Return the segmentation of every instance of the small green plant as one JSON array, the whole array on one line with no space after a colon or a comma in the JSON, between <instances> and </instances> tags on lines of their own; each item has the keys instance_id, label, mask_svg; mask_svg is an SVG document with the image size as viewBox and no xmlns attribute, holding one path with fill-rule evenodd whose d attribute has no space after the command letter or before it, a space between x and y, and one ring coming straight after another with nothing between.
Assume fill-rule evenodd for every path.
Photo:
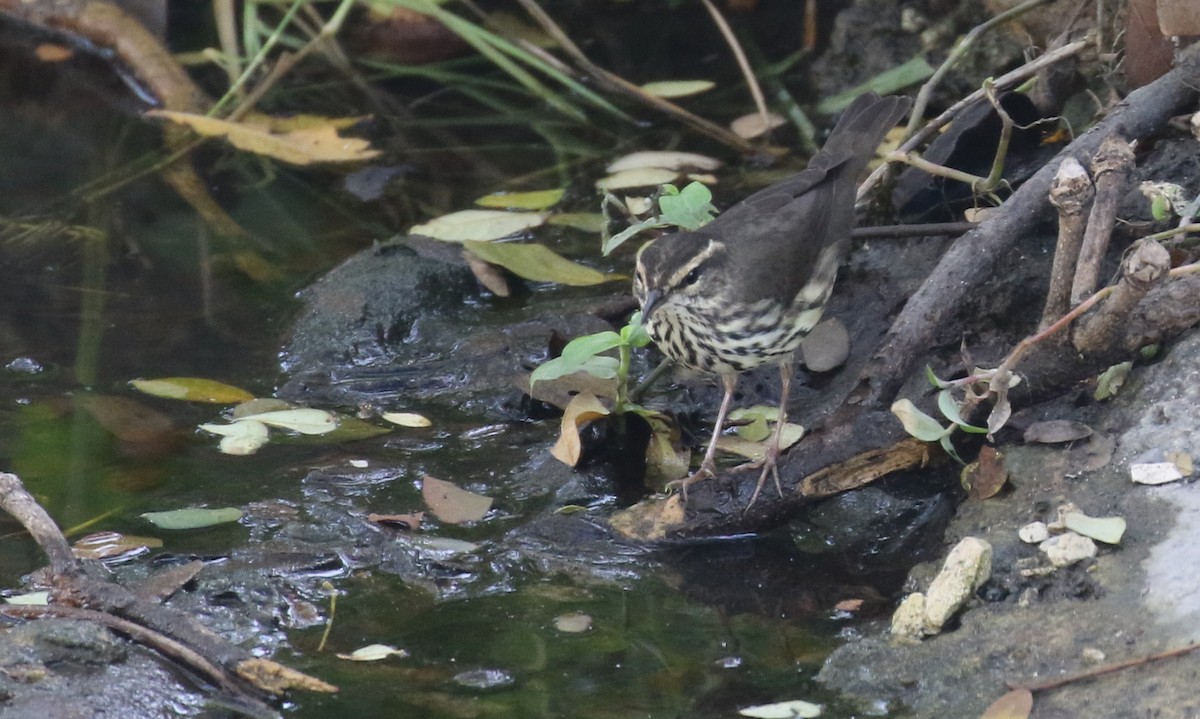
<instances>
[{"instance_id":1,"label":"small green plant","mask_svg":"<svg viewBox=\"0 0 1200 719\"><path fill-rule=\"evenodd\" d=\"M614 410L618 413L630 411L637 407L628 400L629 369L632 350L649 344L650 338L641 322L641 312L635 312L628 323L618 331L607 331L579 337L568 343L563 349L559 357L547 361L536 368L530 376L530 388L538 381L548 381L577 372L583 371L602 379L617 379L617 386ZM602 354L613 349L618 351L618 357Z\"/></svg>"},{"instance_id":2,"label":"small green plant","mask_svg":"<svg viewBox=\"0 0 1200 719\"><path fill-rule=\"evenodd\" d=\"M946 452L960 463L964 463L952 444L951 436L956 429L969 433L988 434L989 428L972 425L962 417L963 409L975 406L986 394L977 394L970 386L976 382L991 379L984 373L975 373L968 377L950 382L939 379L930 367L926 367L927 377L932 384L940 389L937 399L938 409L949 424L943 425L941 421L921 411L908 399L897 400L891 407L891 411L901 422L906 432L917 439L927 442L938 442ZM964 400L954 398L953 389L962 387L964 392Z\"/></svg>"},{"instance_id":3,"label":"small green plant","mask_svg":"<svg viewBox=\"0 0 1200 719\"><path fill-rule=\"evenodd\" d=\"M602 246L602 254L608 255L627 240L646 230L668 227L677 227L684 230L695 230L712 220L716 213L716 209L711 202L712 196L710 190L701 182L691 182L681 190L670 184L662 184L657 201L659 210L658 214L633 224L619 233L608 238Z\"/></svg>"}]
</instances>

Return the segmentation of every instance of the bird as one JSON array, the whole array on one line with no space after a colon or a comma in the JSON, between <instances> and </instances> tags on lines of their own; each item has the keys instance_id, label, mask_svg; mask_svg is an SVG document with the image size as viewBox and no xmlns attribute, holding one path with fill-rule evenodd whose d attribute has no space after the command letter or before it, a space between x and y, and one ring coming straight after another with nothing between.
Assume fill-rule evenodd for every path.
<instances>
[{"instance_id":1,"label":"bird","mask_svg":"<svg viewBox=\"0 0 1200 719\"><path fill-rule=\"evenodd\" d=\"M769 362L778 365L782 384L777 425L762 460L762 470L746 509L754 503L770 475L782 497L777 465L797 347L820 319L835 282L840 262L847 251L855 216L856 182L889 130L907 113L912 101L905 97L866 93L857 97L844 111L822 147L802 171L749 196L697 230L670 233L643 245L637 252L633 292L640 307L644 327L661 352L676 363L720 378L723 392L712 437L698 470L675 484L686 503L688 486L715 475L715 451L740 374Z\"/></svg>"}]
</instances>

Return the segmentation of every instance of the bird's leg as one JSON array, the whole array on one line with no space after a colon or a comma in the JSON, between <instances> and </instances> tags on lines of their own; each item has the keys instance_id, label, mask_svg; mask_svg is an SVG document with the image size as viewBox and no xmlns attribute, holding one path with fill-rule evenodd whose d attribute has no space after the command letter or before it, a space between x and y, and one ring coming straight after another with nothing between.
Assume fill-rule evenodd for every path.
<instances>
[{"instance_id":1,"label":"bird's leg","mask_svg":"<svg viewBox=\"0 0 1200 719\"><path fill-rule=\"evenodd\" d=\"M692 484L707 478L715 477L715 455L717 441L722 431L724 423L737 383L737 374L722 374L721 377L724 393L718 412L712 436L700 466L694 473L685 478L668 483L667 488L678 488L685 504L687 500L687 488Z\"/></svg>"},{"instance_id":2,"label":"bird's leg","mask_svg":"<svg viewBox=\"0 0 1200 719\"><path fill-rule=\"evenodd\" d=\"M777 421L770 443L767 445L761 473L753 493L747 505L747 509L753 505L762 489L768 474L772 476L780 498L784 496L781 486L777 464L778 459L781 453L780 447L781 443L782 431L787 419L786 412L790 391L790 385L794 369L794 359L791 357L780 363L781 395Z\"/></svg>"}]
</instances>

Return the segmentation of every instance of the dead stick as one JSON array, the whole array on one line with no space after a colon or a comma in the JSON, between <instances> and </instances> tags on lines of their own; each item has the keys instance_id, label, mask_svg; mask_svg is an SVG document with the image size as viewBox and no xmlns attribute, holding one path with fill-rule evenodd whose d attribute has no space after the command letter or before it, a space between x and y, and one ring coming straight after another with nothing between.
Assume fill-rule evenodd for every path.
<instances>
[{"instance_id":1,"label":"dead stick","mask_svg":"<svg viewBox=\"0 0 1200 719\"><path fill-rule=\"evenodd\" d=\"M1117 344L1135 308L1144 296L1159 282L1165 279L1170 269L1170 255L1162 245L1153 241L1140 241L1123 264L1122 275L1109 299L1090 317L1077 328L1073 338L1074 346L1080 353L1087 354L1108 352Z\"/></svg>"},{"instance_id":2,"label":"dead stick","mask_svg":"<svg viewBox=\"0 0 1200 719\"><path fill-rule=\"evenodd\" d=\"M50 561L52 571L57 575L75 573L78 568L78 563L69 544L54 521L45 510L28 492L17 475L10 473L0 473L0 507L18 521L32 536Z\"/></svg>"},{"instance_id":3,"label":"dead stick","mask_svg":"<svg viewBox=\"0 0 1200 719\"><path fill-rule=\"evenodd\" d=\"M1057 208L1059 231L1045 306L1039 328L1044 329L1066 313L1070 306L1070 296L1076 261L1085 231L1084 210L1093 197L1094 189L1091 180L1083 166L1074 157L1066 157L1060 165L1049 194L1050 202Z\"/></svg>"},{"instance_id":4,"label":"dead stick","mask_svg":"<svg viewBox=\"0 0 1200 719\"><path fill-rule=\"evenodd\" d=\"M1073 674L1033 684L1026 684L1013 681L1005 682L1010 689L1027 689L1032 692L1044 691L1058 688L1074 682L1082 681L1101 676L1128 668L1139 666L1164 659L1182 656L1195 650L1200 647L1200 642L1175 649L1110 664Z\"/></svg>"},{"instance_id":5,"label":"dead stick","mask_svg":"<svg viewBox=\"0 0 1200 719\"><path fill-rule=\"evenodd\" d=\"M1071 293L1071 303L1076 304L1091 294L1099 283L1100 269L1109 244L1115 223L1118 206L1127 188L1129 176L1134 164L1133 150L1130 143L1113 133L1104 139L1092 160L1091 167L1095 189L1095 197L1077 262Z\"/></svg>"}]
</instances>

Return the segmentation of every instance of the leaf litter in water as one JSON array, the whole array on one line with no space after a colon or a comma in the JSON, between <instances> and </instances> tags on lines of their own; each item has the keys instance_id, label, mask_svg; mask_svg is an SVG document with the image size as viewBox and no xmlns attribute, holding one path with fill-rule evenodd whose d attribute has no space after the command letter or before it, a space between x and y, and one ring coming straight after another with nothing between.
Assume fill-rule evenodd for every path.
<instances>
[{"instance_id":1,"label":"leaf litter in water","mask_svg":"<svg viewBox=\"0 0 1200 719\"><path fill-rule=\"evenodd\" d=\"M467 241L463 244L472 254L487 262L504 267L520 277L534 281L552 282L573 286L588 286L625 278L621 275L608 274L569 260L543 245L523 243L496 243L473 241Z\"/></svg>"},{"instance_id":2,"label":"leaf litter in water","mask_svg":"<svg viewBox=\"0 0 1200 719\"><path fill-rule=\"evenodd\" d=\"M337 429L338 424L334 415L326 411L312 408L298 408L268 412L243 417L237 421L255 420L269 426L291 430L306 435L317 435L326 434Z\"/></svg>"},{"instance_id":3,"label":"leaf litter in water","mask_svg":"<svg viewBox=\"0 0 1200 719\"><path fill-rule=\"evenodd\" d=\"M582 392L573 398L565 409L561 422L559 438L550 451L551 455L568 466L574 467L580 459L582 447L579 431L580 427L596 419L608 415L609 411L593 393Z\"/></svg>"},{"instance_id":4,"label":"leaf litter in water","mask_svg":"<svg viewBox=\"0 0 1200 719\"><path fill-rule=\"evenodd\" d=\"M267 425L255 420L248 420L242 419L229 424L205 424L199 425L200 429L223 437L219 443L219 449L222 453L235 456L245 456L256 453L269 439L269 431Z\"/></svg>"},{"instance_id":5,"label":"leaf litter in water","mask_svg":"<svg viewBox=\"0 0 1200 719\"><path fill-rule=\"evenodd\" d=\"M613 161L605 169L610 174L632 169L653 168L658 168L677 171L685 169L694 169L710 171L720 168L723 163L719 160L703 154L675 151L639 151L621 157Z\"/></svg>"},{"instance_id":6,"label":"leaf litter in water","mask_svg":"<svg viewBox=\"0 0 1200 719\"><path fill-rule=\"evenodd\" d=\"M545 210L557 204L562 198L565 192L562 188L554 189L520 192L497 192L477 199L474 203L482 207L501 209L514 209L534 211Z\"/></svg>"},{"instance_id":7,"label":"leaf litter in water","mask_svg":"<svg viewBox=\"0 0 1200 719\"><path fill-rule=\"evenodd\" d=\"M94 560L126 560L140 555L154 548L163 547L162 539L123 534L111 531L103 531L86 535L72 544L72 552L76 558Z\"/></svg>"},{"instance_id":8,"label":"leaf litter in water","mask_svg":"<svg viewBox=\"0 0 1200 719\"><path fill-rule=\"evenodd\" d=\"M821 705L816 704L802 700L790 700L777 703L747 707L737 711L740 715L757 719L796 719L801 718L810 719L821 716L822 710Z\"/></svg>"},{"instance_id":9,"label":"leaf litter in water","mask_svg":"<svg viewBox=\"0 0 1200 719\"><path fill-rule=\"evenodd\" d=\"M582 633L591 629L592 622L592 618L588 615L581 612L574 612L557 616L554 620L554 625L557 630L564 633Z\"/></svg>"},{"instance_id":10,"label":"leaf litter in water","mask_svg":"<svg viewBox=\"0 0 1200 719\"><path fill-rule=\"evenodd\" d=\"M219 404L234 404L254 399L254 395L240 388L218 381L204 378L188 377L169 377L165 378L132 380L129 383L134 389L156 397Z\"/></svg>"},{"instance_id":11,"label":"leaf litter in water","mask_svg":"<svg viewBox=\"0 0 1200 719\"><path fill-rule=\"evenodd\" d=\"M233 507L224 508L189 508L167 511L143 513L140 516L161 529L175 530L201 528L227 523L235 522L241 518L242 514L240 509Z\"/></svg>"},{"instance_id":12,"label":"leaf litter in water","mask_svg":"<svg viewBox=\"0 0 1200 719\"><path fill-rule=\"evenodd\" d=\"M509 212L501 210L462 210L438 217L427 222L411 227L410 233L447 241L459 242L474 241L488 241L504 238L544 224L548 216L544 213L526 212Z\"/></svg>"},{"instance_id":13,"label":"leaf litter in water","mask_svg":"<svg viewBox=\"0 0 1200 719\"><path fill-rule=\"evenodd\" d=\"M353 661L377 661L391 657L405 658L409 656L408 652L402 649L382 644L371 644L355 650L348 654L338 653L336 656L341 659Z\"/></svg>"},{"instance_id":14,"label":"leaf litter in water","mask_svg":"<svg viewBox=\"0 0 1200 719\"><path fill-rule=\"evenodd\" d=\"M432 423L429 419L417 413L403 412L385 412L381 416L384 420L397 425L410 428L421 428L430 427Z\"/></svg>"},{"instance_id":15,"label":"leaf litter in water","mask_svg":"<svg viewBox=\"0 0 1200 719\"><path fill-rule=\"evenodd\" d=\"M361 161L376 157L380 151L371 149L368 140L340 136L339 130L359 122L361 118L328 118L306 115L283 119L255 113L241 121L237 122L188 113L164 110L150 110L145 115L184 125L203 136L224 138L236 148L296 165Z\"/></svg>"},{"instance_id":16,"label":"leaf litter in water","mask_svg":"<svg viewBox=\"0 0 1200 719\"><path fill-rule=\"evenodd\" d=\"M477 494L461 488L449 482L425 475L422 480L422 497L433 515L441 521L450 524L459 524L482 519L494 503L492 498Z\"/></svg>"}]
</instances>

